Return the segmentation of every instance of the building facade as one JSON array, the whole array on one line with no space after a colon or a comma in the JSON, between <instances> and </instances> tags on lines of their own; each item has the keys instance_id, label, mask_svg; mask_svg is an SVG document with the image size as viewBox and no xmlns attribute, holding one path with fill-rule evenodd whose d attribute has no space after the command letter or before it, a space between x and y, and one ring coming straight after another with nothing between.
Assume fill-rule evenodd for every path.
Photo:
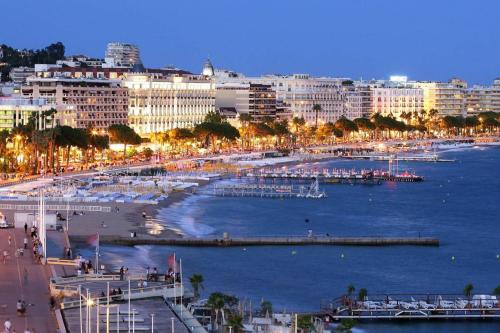
<instances>
[{"instance_id":1,"label":"building facade","mask_svg":"<svg viewBox=\"0 0 500 333\"><path fill-rule=\"evenodd\" d=\"M449 82L412 82L411 85L416 88L421 88L423 91L424 101L424 105L423 107L427 112L433 109L437 111L439 116L466 116L466 110L465 106L466 96L466 82L456 79L454 79Z\"/></svg>"},{"instance_id":2,"label":"building facade","mask_svg":"<svg viewBox=\"0 0 500 333\"><path fill-rule=\"evenodd\" d=\"M476 115L482 112L496 112L500 113L500 78L495 79L492 86L475 86L468 90L466 96L466 109L467 115Z\"/></svg>"},{"instance_id":3,"label":"building facade","mask_svg":"<svg viewBox=\"0 0 500 333\"><path fill-rule=\"evenodd\" d=\"M50 117L42 117L43 112L49 111L51 107L45 99L39 98L31 99L33 98L13 97L0 97L0 130L9 130L19 126L28 124L30 117L35 117L36 121L35 123L38 130L42 130L53 125L54 123L54 116Z\"/></svg>"},{"instance_id":4,"label":"building facade","mask_svg":"<svg viewBox=\"0 0 500 333\"><path fill-rule=\"evenodd\" d=\"M274 119L276 116L276 93L270 85L250 83L227 82L216 85L216 109L227 108L234 108L238 114L246 114L251 115L254 120L259 121L268 118Z\"/></svg>"},{"instance_id":5,"label":"building facade","mask_svg":"<svg viewBox=\"0 0 500 333\"><path fill-rule=\"evenodd\" d=\"M347 116L348 112L354 115L354 106L348 109L346 106L347 99L356 99L355 93L347 91L342 84L346 79L332 78L321 78L311 77L306 74L293 74L295 75L283 76L274 75L257 77L246 77L230 75L218 76L216 80L220 83L229 82L235 82L259 84L270 86L276 93L276 100L281 118L285 115L292 117L303 117L308 124L313 125L317 122L319 124L330 122L334 122L343 116ZM320 105L321 111L314 110L314 105Z\"/></svg>"},{"instance_id":6,"label":"building facade","mask_svg":"<svg viewBox=\"0 0 500 333\"><path fill-rule=\"evenodd\" d=\"M43 78L32 77L27 79L27 85L21 88L21 92L23 96L33 98L43 98L47 100L47 103L57 110L57 117L60 124L80 128L86 128L105 129L114 124L128 124L128 90L120 85L120 81L115 80L80 78L65 78L61 77Z\"/></svg>"},{"instance_id":7,"label":"building facade","mask_svg":"<svg viewBox=\"0 0 500 333\"><path fill-rule=\"evenodd\" d=\"M409 113L414 114L415 112L420 113L424 108L424 96L423 89L419 88L414 88L407 85L402 85L382 84L382 85L371 86L372 94L372 114L378 113L384 116L392 115L399 120L405 120L401 116Z\"/></svg>"},{"instance_id":8,"label":"building facade","mask_svg":"<svg viewBox=\"0 0 500 333\"><path fill-rule=\"evenodd\" d=\"M161 132L176 128L190 128L203 121L208 112L215 112L215 83L211 80L198 75L167 76L150 73L129 73L123 82L124 86L129 89L129 124L141 136L148 136L154 133Z\"/></svg>"},{"instance_id":9,"label":"building facade","mask_svg":"<svg viewBox=\"0 0 500 333\"><path fill-rule=\"evenodd\" d=\"M128 43L111 42L107 44L107 48L105 54L106 62L110 62L118 66L126 66L131 67L137 64L142 64L140 57L140 53L139 49L136 45Z\"/></svg>"}]
</instances>

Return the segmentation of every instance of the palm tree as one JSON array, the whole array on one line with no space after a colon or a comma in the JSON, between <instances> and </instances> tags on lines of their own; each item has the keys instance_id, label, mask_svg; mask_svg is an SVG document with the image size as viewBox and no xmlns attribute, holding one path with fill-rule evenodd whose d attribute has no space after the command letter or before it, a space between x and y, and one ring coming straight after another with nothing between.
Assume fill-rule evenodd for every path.
<instances>
[{"instance_id":1,"label":"palm tree","mask_svg":"<svg viewBox=\"0 0 500 333\"><path fill-rule=\"evenodd\" d=\"M471 283L468 283L465 287L463 293L464 291L464 295L470 299L470 298L472 295L472 291L474 287L473 286Z\"/></svg>"},{"instance_id":2,"label":"palm tree","mask_svg":"<svg viewBox=\"0 0 500 333\"><path fill-rule=\"evenodd\" d=\"M232 332L237 333L238 333L244 328L243 323L243 317L237 314L231 314L228 319L227 324L228 327L232 327Z\"/></svg>"},{"instance_id":3,"label":"palm tree","mask_svg":"<svg viewBox=\"0 0 500 333\"><path fill-rule=\"evenodd\" d=\"M112 142L120 143L124 145L123 155L123 159L126 160L126 149L128 144L136 145L141 143L141 138L133 129L126 125L118 124L113 124L108 129L109 137Z\"/></svg>"},{"instance_id":4,"label":"palm tree","mask_svg":"<svg viewBox=\"0 0 500 333\"><path fill-rule=\"evenodd\" d=\"M368 294L367 289L363 288L362 287L359 291L358 296L359 301L364 301Z\"/></svg>"},{"instance_id":5,"label":"palm tree","mask_svg":"<svg viewBox=\"0 0 500 333\"><path fill-rule=\"evenodd\" d=\"M321 105L317 104L314 104L313 106L313 110L315 113L315 126L317 129L318 125L318 113L321 112L322 108Z\"/></svg>"},{"instance_id":6,"label":"palm tree","mask_svg":"<svg viewBox=\"0 0 500 333\"><path fill-rule=\"evenodd\" d=\"M353 284L349 284L347 288L347 293L349 297L354 293L355 289L354 285Z\"/></svg>"},{"instance_id":7,"label":"palm tree","mask_svg":"<svg viewBox=\"0 0 500 333\"><path fill-rule=\"evenodd\" d=\"M204 288L203 284L204 280L203 276L200 274L193 274L190 278L190 282L193 289L195 299L198 299L200 294L199 291Z\"/></svg>"},{"instance_id":8,"label":"palm tree","mask_svg":"<svg viewBox=\"0 0 500 333\"><path fill-rule=\"evenodd\" d=\"M218 292L213 292L209 297L206 303L208 307L210 307L212 312L214 316L214 321L212 321L212 330L213 332L216 328L218 324L218 315L220 311L222 316L222 317L224 316L223 311L223 310L225 303L224 296L222 293ZM222 319L222 323L224 323L224 319L223 317Z\"/></svg>"},{"instance_id":9,"label":"palm tree","mask_svg":"<svg viewBox=\"0 0 500 333\"><path fill-rule=\"evenodd\" d=\"M263 300L261 303L261 311L260 311L262 316L264 316L268 314L272 314L273 312L272 307L272 303L269 301Z\"/></svg>"}]
</instances>

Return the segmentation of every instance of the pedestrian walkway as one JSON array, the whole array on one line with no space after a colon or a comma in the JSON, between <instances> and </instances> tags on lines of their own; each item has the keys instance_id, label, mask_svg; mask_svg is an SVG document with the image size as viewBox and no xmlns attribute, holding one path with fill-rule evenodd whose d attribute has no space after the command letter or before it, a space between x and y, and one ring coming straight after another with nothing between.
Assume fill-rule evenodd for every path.
<instances>
[{"instance_id":1,"label":"pedestrian walkway","mask_svg":"<svg viewBox=\"0 0 500 333\"><path fill-rule=\"evenodd\" d=\"M23 229L0 229L0 249L2 256L0 275L0 332L2 332L4 323L8 318L12 323L12 329L19 333L28 330L32 333L33 329L37 333L52 333L56 332L57 326L54 314L51 310L49 304L50 296L48 287L49 275L49 271L48 267L35 262L33 258L33 254L31 250L31 240L28 234L28 245L23 255L16 255L16 249L23 248L25 234ZM16 310L16 305L18 300L24 300L27 305L26 314L22 317L17 315ZM8 255L4 265L3 255L3 251L7 251ZM9 246L9 234L11 237L11 243Z\"/></svg>"}]
</instances>

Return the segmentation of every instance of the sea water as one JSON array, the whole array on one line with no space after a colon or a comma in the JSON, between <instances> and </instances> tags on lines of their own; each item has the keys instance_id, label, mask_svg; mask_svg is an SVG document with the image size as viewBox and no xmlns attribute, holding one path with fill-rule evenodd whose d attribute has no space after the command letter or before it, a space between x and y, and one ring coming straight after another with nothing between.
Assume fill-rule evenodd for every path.
<instances>
[{"instance_id":1,"label":"sea water","mask_svg":"<svg viewBox=\"0 0 500 333\"><path fill-rule=\"evenodd\" d=\"M198 272L204 276L203 297L217 290L249 299L257 306L262 299L271 300L275 309L291 311L318 310L322 300L332 299L346 293L347 286L352 283L357 289L366 288L369 294L386 293L450 293L461 294L465 285L472 282L475 293L490 293L500 282L500 188L500 149L495 147L481 147L472 149L459 149L442 152L439 157L458 160L452 163L399 162L399 170L412 170L426 179L421 183L386 183L374 186L352 185L321 185L328 193L327 199L273 199L214 197L206 195L195 195L160 211L158 216L165 224L182 230L186 235L194 237L221 237L224 231L233 236L306 235L309 231L336 236L379 236L438 237L441 243L439 247L400 246L376 247L295 246L271 247L199 248L156 246L117 247L103 246L103 259L116 267L124 265L133 270L143 270L149 266L165 270L168 255L175 252L177 257L182 258L184 277ZM500 332L500 324L491 322L425 322L397 323L360 323L355 331L363 332ZM328 162L309 164L304 167L325 168L387 168L386 162L336 160Z\"/></svg>"}]
</instances>

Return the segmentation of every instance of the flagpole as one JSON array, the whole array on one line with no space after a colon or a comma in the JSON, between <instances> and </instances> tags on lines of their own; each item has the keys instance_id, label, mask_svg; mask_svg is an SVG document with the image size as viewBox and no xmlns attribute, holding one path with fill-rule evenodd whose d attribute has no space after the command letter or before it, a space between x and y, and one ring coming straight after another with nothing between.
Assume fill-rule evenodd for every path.
<instances>
[{"instance_id":1,"label":"flagpole","mask_svg":"<svg viewBox=\"0 0 500 333\"><path fill-rule=\"evenodd\" d=\"M100 240L99 233L97 233L97 239L96 252L95 256L96 256L95 262L96 266L95 273L98 274L99 272L99 264L98 260L99 256L99 244Z\"/></svg>"},{"instance_id":2,"label":"flagpole","mask_svg":"<svg viewBox=\"0 0 500 333\"><path fill-rule=\"evenodd\" d=\"M82 294L81 285L78 286L79 294L79 305L80 323L80 333L83 333L83 326L82 309Z\"/></svg>"},{"instance_id":3,"label":"flagpole","mask_svg":"<svg viewBox=\"0 0 500 333\"><path fill-rule=\"evenodd\" d=\"M130 303L131 299L131 290L130 277L128 280L128 332L130 333L130 321L131 319L130 315L131 305Z\"/></svg>"},{"instance_id":4,"label":"flagpole","mask_svg":"<svg viewBox=\"0 0 500 333\"><path fill-rule=\"evenodd\" d=\"M181 288L180 303L181 307L180 308L181 319L182 319L182 315L183 301L183 287L182 270L182 259L179 260L180 266L180 284Z\"/></svg>"},{"instance_id":5,"label":"flagpole","mask_svg":"<svg viewBox=\"0 0 500 333\"><path fill-rule=\"evenodd\" d=\"M176 256L174 251L173 264L174 278L173 282L174 292L174 303L177 304L177 300L176 285L176 270L177 266L176 261Z\"/></svg>"},{"instance_id":6,"label":"flagpole","mask_svg":"<svg viewBox=\"0 0 500 333\"><path fill-rule=\"evenodd\" d=\"M110 284L108 280L107 285L107 298L106 315L106 333L109 333L109 323L110 317L109 307L110 297Z\"/></svg>"}]
</instances>

